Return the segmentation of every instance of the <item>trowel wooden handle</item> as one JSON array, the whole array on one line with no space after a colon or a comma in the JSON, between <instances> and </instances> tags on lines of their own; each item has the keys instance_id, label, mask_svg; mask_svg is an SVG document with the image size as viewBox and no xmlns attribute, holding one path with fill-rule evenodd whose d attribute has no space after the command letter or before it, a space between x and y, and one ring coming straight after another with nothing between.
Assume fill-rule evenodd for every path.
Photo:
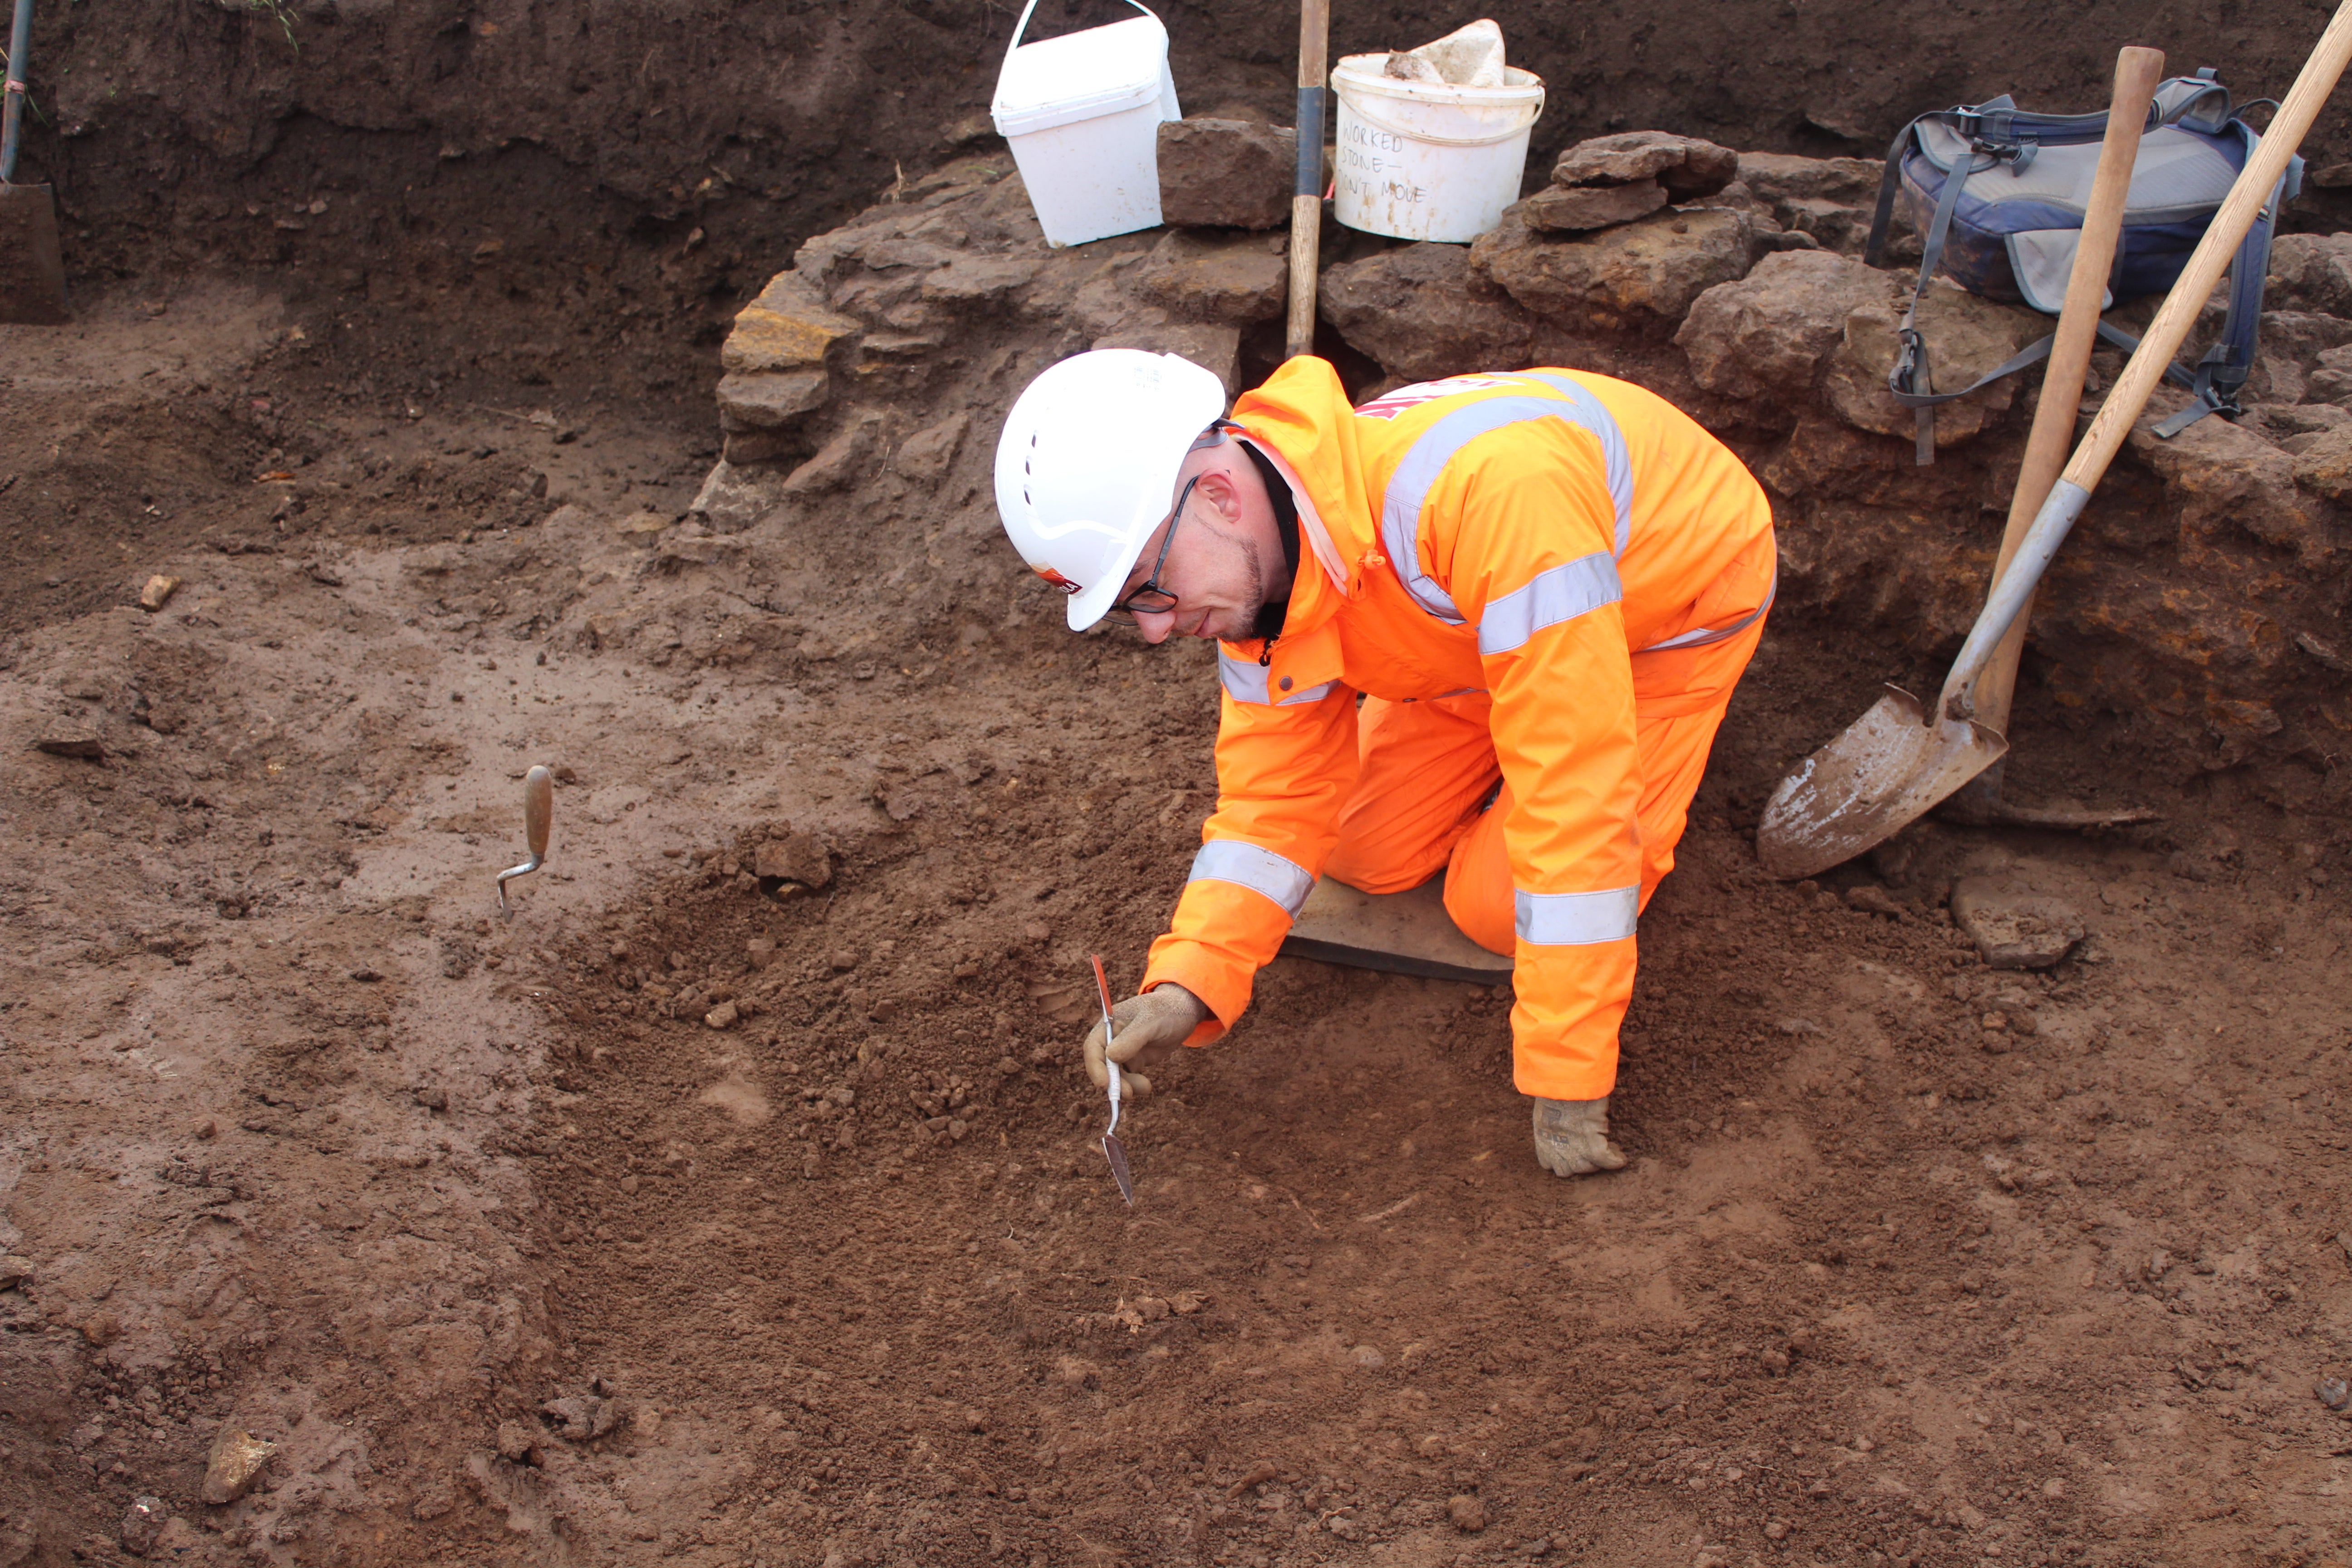
<instances>
[{"instance_id":1,"label":"trowel wooden handle","mask_svg":"<svg viewBox=\"0 0 2352 1568\"><path fill-rule=\"evenodd\" d=\"M533 765L527 773L524 781L523 798L528 847L533 859L543 858L548 846L551 823L553 776L545 765Z\"/></svg>"},{"instance_id":2,"label":"trowel wooden handle","mask_svg":"<svg viewBox=\"0 0 2352 1568\"><path fill-rule=\"evenodd\" d=\"M2352 0L2347 0L2336 11L2189 260L2061 478L2086 493L2095 487L2124 441L2286 167L2352 57Z\"/></svg>"}]
</instances>

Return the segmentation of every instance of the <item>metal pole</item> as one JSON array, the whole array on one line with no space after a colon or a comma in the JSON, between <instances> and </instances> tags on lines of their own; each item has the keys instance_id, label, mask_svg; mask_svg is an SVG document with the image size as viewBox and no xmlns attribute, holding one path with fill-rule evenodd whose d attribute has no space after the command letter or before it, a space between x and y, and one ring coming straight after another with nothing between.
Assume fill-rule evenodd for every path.
<instances>
[{"instance_id":1,"label":"metal pole","mask_svg":"<svg viewBox=\"0 0 2352 1568\"><path fill-rule=\"evenodd\" d=\"M5 87L5 117L0 117L0 184L13 181L19 146L32 29L32 0L16 0Z\"/></svg>"}]
</instances>

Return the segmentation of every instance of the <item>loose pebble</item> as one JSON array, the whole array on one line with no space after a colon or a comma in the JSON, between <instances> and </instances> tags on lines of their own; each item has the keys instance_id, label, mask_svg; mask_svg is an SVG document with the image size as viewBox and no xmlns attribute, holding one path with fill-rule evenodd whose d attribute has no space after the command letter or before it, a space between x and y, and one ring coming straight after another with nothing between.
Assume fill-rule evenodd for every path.
<instances>
[{"instance_id":1,"label":"loose pebble","mask_svg":"<svg viewBox=\"0 0 2352 1568\"><path fill-rule=\"evenodd\" d=\"M257 1438L242 1428L225 1426L217 1434L208 1454L199 1495L205 1503L217 1507L234 1501L251 1489L278 1445Z\"/></svg>"}]
</instances>

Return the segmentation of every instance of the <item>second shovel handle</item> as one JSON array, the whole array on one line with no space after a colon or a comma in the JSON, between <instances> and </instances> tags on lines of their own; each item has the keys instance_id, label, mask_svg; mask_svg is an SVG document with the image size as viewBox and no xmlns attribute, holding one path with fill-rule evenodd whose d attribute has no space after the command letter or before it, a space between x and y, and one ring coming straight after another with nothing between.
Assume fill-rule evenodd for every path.
<instances>
[{"instance_id":1,"label":"second shovel handle","mask_svg":"<svg viewBox=\"0 0 2352 1568\"><path fill-rule=\"evenodd\" d=\"M2179 350L2247 232L2286 171L2291 159L2352 57L2352 0L2345 0L2333 16L2244 167L2061 477L2085 491L2095 489Z\"/></svg>"},{"instance_id":2,"label":"second shovel handle","mask_svg":"<svg viewBox=\"0 0 2352 1568\"><path fill-rule=\"evenodd\" d=\"M2126 437L2248 230L2287 168L2290 160L2352 58L2352 0L2343 0L2312 52L2255 152L2241 173L2142 341L2020 543L2010 569L2000 574L1952 668L1933 712L1961 719L1971 713L1970 689L2006 635Z\"/></svg>"},{"instance_id":3,"label":"second shovel handle","mask_svg":"<svg viewBox=\"0 0 2352 1568\"><path fill-rule=\"evenodd\" d=\"M2068 283L1994 571L1995 581L2008 565L2067 459L2076 428L2080 398L2103 310L2140 139L2166 58L2160 50L2126 46L2117 57L2106 128ZM1976 692L1975 712L1990 729L2005 731L2028 612L2021 612L1990 660Z\"/></svg>"}]
</instances>

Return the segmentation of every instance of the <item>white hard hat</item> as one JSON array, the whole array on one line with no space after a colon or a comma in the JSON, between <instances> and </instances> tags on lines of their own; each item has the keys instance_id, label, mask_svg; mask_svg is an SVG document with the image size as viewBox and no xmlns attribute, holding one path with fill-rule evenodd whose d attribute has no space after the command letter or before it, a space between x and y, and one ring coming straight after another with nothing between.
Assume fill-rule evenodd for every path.
<instances>
[{"instance_id":1,"label":"white hard hat","mask_svg":"<svg viewBox=\"0 0 2352 1568\"><path fill-rule=\"evenodd\" d=\"M1008 416L996 453L995 482L1000 518L1012 542L1037 574L1069 595L1066 616L1073 631L1090 627L1110 608L1149 536L1171 508L1177 477L1191 446L1224 412L1224 387L1216 374L1177 355L1108 348L1078 354L1045 369L1020 395Z\"/></svg>"}]
</instances>

